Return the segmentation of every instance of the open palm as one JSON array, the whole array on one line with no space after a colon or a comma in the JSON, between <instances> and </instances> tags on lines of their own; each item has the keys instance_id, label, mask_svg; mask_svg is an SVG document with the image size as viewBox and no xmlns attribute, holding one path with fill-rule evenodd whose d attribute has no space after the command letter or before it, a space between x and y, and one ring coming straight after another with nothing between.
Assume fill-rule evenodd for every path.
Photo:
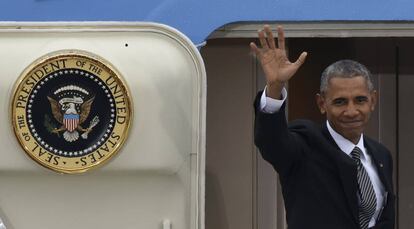
<instances>
[{"instance_id":1,"label":"open palm","mask_svg":"<svg viewBox=\"0 0 414 229\"><path fill-rule=\"evenodd\" d=\"M278 47L276 47L274 38L270 27L266 25L263 30L259 31L259 37L261 48L259 48L253 43L250 44L251 50L255 52L260 62L266 77L266 81L268 86L278 84L283 86L296 72L303 63L304 63L307 53L303 52L295 62L290 62L287 57L285 47L285 42L283 28L279 26L278 29Z\"/></svg>"}]
</instances>

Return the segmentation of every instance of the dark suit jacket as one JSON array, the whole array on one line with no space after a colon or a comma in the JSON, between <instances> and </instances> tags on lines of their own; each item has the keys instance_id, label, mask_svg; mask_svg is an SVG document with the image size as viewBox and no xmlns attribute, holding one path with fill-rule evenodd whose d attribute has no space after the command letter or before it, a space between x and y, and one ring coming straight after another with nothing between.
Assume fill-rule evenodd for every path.
<instances>
[{"instance_id":1,"label":"dark suit jacket","mask_svg":"<svg viewBox=\"0 0 414 229\"><path fill-rule=\"evenodd\" d=\"M286 209L288 229L359 229L358 212L357 185L357 170L356 163L348 156L340 150L331 136L326 126L320 127L311 121L301 120L292 122L288 125L286 121L284 104L279 112L272 114L266 114L259 111L260 92L255 103L256 112L255 125L255 143L259 149L264 159L270 162L279 175ZM394 204L395 200L392 183L392 159L388 150L376 141L364 136L364 144L372 158L387 193L386 200L383 210L376 224L375 229L394 229L395 208Z\"/></svg>"}]
</instances>

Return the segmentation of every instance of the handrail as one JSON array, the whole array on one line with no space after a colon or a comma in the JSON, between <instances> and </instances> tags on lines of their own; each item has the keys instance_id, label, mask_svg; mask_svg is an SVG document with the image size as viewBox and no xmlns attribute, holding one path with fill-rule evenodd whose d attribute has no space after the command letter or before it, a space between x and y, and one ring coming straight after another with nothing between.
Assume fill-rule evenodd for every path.
<instances>
[{"instance_id":1,"label":"handrail","mask_svg":"<svg viewBox=\"0 0 414 229\"><path fill-rule=\"evenodd\" d=\"M6 229L6 227L0 217L0 229Z\"/></svg>"}]
</instances>

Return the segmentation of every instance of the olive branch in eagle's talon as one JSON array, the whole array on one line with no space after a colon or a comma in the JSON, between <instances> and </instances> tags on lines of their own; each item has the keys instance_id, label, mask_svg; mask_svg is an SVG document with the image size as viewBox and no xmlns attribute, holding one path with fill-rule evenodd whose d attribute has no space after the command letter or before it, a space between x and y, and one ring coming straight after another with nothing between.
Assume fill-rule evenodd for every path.
<instances>
[{"instance_id":1,"label":"olive branch in eagle's talon","mask_svg":"<svg viewBox=\"0 0 414 229\"><path fill-rule=\"evenodd\" d=\"M89 126L86 130L81 136L83 139L87 139L88 135L99 122L100 121L98 116L95 116L91 122L90 122Z\"/></svg>"},{"instance_id":2,"label":"olive branch in eagle's talon","mask_svg":"<svg viewBox=\"0 0 414 229\"><path fill-rule=\"evenodd\" d=\"M46 114L44 117L44 123L43 123L45 127L48 132L57 134L58 137L60 137L59 132L59 130L54 124L50 117Z\"/></svg>"}]
</instances>

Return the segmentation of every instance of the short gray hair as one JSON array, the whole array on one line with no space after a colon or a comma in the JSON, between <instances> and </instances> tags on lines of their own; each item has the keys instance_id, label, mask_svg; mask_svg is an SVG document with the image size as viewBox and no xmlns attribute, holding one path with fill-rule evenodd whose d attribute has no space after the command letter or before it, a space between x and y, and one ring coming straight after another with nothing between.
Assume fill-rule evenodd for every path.
<instances>
[{"instance_id":1,"label":"short gray hair","mask_svg":"<svg viewBox=\"0 0 414 229\"><path fill-rule=\"evenodd\" d=\"M328 66L323 72L321 78L320 89L320 93L325 94L328 88L328 84L330 79L335 77L344 78L351 78L361 76L366 80L367 85L369 92L374 90L373 84L371 78L371 74L369 70L365 66L358 62L351 60L340 60Z\"/></svg>"}]
</instances>

